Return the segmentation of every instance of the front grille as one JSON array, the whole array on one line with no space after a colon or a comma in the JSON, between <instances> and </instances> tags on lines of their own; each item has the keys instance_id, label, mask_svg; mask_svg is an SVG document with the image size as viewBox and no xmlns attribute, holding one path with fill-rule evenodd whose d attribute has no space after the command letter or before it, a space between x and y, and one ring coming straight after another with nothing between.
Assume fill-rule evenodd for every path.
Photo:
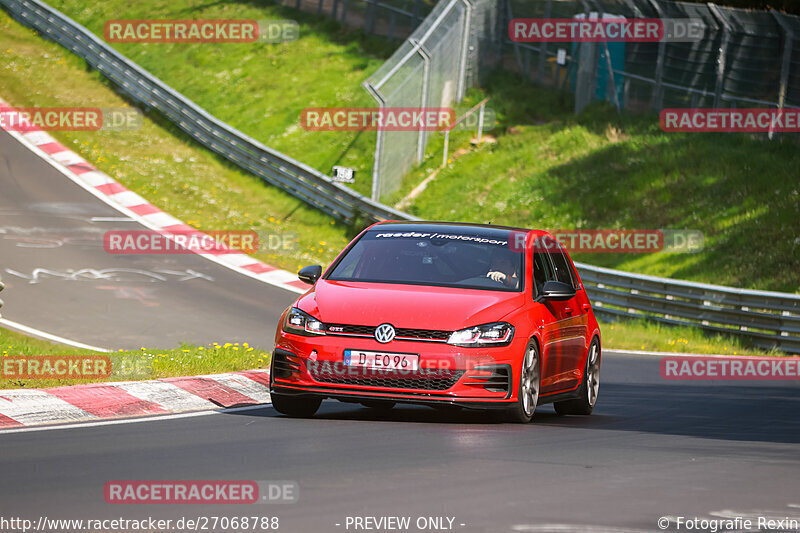
<instances>
[{"instance_id":1,"label":"front grille","mask_svg":"<svg viewBox=\"0 0 800 533\"><path fill-rule=\"evenodd\" d=\"M446 342L449 338L452 332L441 330L432 330L408 328L395 328L396 340L420 340L440 342ZM329 334L345 336L373 336L377 326L349 325L350 324L327 324L327 331Z\"/></svg>"},{"instance_id":2,"label":"front grille","mask_svg":"<svg viewBox=\"0 0 800 533\"><path fill-rule=\"evenodd\" d=\"M398 328L396 331L396 336L399 337L417 338L421 339L436 340L445 342L449 339L452 332L448 331L436 330L414 329Z\"/></svg>"},{"instance_id":3,"label":"front grille","mask_svg":"<svg viewBox=\"0 0 800 533\"><path fill-rule=\"evenodd\" d=\"M373 336L376 328L377 327L356 325L340 324L327 324L327 331L330 333L345 335L362 335Z\"/></svg>"},{"instance_id":4,"label":"front grille","mask_svg":"<svg viewBox=\"0 0 800 533\"><path fill-rule=\"evenodd\" d=\"M410 389L444 391L452 387L464 373L464 370L442 369L422 369L413 373L383 372L370 369L352 368L347 369L347 376L333 370L309 368L309 373L317 382L375 387L381 387L399 389Z\"/></svg>"}]
</instances>

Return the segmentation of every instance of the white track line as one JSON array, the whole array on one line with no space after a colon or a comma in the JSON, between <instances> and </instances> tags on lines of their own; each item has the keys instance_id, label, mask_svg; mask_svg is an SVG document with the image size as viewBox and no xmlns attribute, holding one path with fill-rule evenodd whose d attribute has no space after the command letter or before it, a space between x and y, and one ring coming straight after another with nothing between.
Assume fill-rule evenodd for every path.
<instances>
[{"instance_id":1,"label":"white track line","mask_svg":"<svg viewBox=\"0 0 800 533\"><path fill-rule=\"evenodd\" d=\"M37 337L78 348L83 349L101 352L111 352L111 350L82 343L42 331L4 318L0 318L0 324L9 328L15 330Z\"/></svg>"},{"instance_id":2,"label":"white track line","mask_svg":"<svg viewBox=\"0 0 800 533\"><path fill-rule=\"evenodd\" d=\"M163 421L219 414L236 413L236 412L259 409L271 406L268 405L256 405L226 409L220 409L165 415L157 415L132 418L108 420L93 422L75 423L62 425L48 426L29 427L0 430L0 435L43 431L64 430L95 427L101 426Z\"/></svg>"}]
</instances>

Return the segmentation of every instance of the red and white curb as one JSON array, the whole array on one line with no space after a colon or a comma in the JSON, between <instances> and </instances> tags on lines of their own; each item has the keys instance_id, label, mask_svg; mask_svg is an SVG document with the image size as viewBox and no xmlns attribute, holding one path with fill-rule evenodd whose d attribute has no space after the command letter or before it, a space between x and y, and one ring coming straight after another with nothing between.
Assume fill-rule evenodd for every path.
<instances>
[{"instance_id":1,"label":"red and white curb","mask_svg":"<svg viewBox=\"0 0 800 533\"><path fill-rule=\"evenodd\" d=\"M17 128L18 131L6 131L12 136L67 177L112 207L150 229L171 236L177 232L182 234L193 233L203 236L201 232L159 209L134 192L129 190L39 128L29 126ZM253 278L296 293L304 293L309 287L297 279L297 275L262 262L242 253L230 253L228 254L198 254L210 260ZM13 107L0 98L0 107L8 109Z\"/></svg>"},{"instance_id":2,"label":"red and white curb","mask_svg":"<svg viewBox=\"0 0 800 533\"><path fill-rule=\"evenodd\" d=\"M97 421L116 418L214 410L271 403L269 392L269 373L265 370L247 371L203 376L168 378L151 381L98 383L46 389L0 390L0 430L42 425Z\"/></svg>"}]
</instances>

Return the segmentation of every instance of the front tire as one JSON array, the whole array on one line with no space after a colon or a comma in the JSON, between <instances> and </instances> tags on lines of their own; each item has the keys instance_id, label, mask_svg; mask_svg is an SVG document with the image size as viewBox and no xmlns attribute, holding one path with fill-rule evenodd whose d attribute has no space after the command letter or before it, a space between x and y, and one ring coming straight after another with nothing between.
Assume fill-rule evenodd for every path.
<instances>
[{"instance_id":1,"label":"front tire","mask_svg":"<svg viewBox=\"0 0 800 533\"><path fill-rule=\"evenodd\" d=\"M272 405L276 411L284 415L295 418L310 418L315 414L321 405L322 399L318 397L308 396L296 396L276 394L271 394Z\"/></svg>"},{"instance_id":2,"label":"front tire","mask_svg":"<svg viewBox=\"0 0 800 533\"><path fill-rule=\"evenodd\" d=\"M599 392L600 352L599 342L595 338L590 345L584 377L579 389L580 398L559 402L555 402L554 407L557 414L562 415L590 415L596 403Z\"/></svg>"},{"instance_id":3,"label":"front tire","mask_svg":"<svg viewBox=\"0 0 800 533\"><path fill-rule=\"evenodd\" d=\"M521 366L520 377L518 385L518 400L514 407L510 408L506 413L509 420L516 423L529 423L532 418L538 402L540 386L540 359L538 345L534 340L531 340L528 346Z\"/></svg>"}]
</instances>

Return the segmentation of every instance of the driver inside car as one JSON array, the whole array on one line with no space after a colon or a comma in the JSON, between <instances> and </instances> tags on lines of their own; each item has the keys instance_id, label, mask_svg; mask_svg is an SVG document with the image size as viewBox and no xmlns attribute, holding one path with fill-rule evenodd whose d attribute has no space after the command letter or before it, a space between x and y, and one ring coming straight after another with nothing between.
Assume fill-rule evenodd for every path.
<instances>
[{"instance_id":1,"label":"driver inside car","mask_svg":"<svg viewBox=\"0 0 800 533\"><path fill-rule=\"evenodd\" d=\"M494 281L501 283L510 288L517 288L518 284L518 274L515 266L509 258L503 255L498 254L493 257L488 271L486 276Z\"/></svg>"}]
</instances>

